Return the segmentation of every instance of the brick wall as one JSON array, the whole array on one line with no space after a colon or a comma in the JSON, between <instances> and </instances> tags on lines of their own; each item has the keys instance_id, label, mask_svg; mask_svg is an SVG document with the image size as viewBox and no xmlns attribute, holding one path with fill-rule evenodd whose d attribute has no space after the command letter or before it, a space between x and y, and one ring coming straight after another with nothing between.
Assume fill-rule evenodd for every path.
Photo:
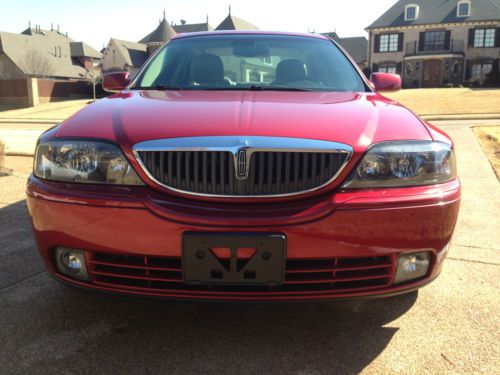
<instances>
[{"instance_id":1,"label":"brick wall","mask_svg":"<svg viewBox=\"0 0 500 375\"><path fill-rule=\"evenodd\" d=\"M38 79L38 93L40 101L44 102L67 99L78 98L90 98L92 95L92 86L86 82L82 81L66 81L48 80Z\"/></svg>"},{"instance_id":2,"label":"brick wall","mask_svg":"<svg viewBox=\"0 0 500 375\"><path fill-rule=\"evenodd\" d=\"M25 79L14 79L12 80L0 80L0 103L12 103L27 104L27 99L28 93L27 84Z\"/></svg>"},{"instance_id":3,"label":"brick wall","mask_svg":"<svg viewBox=\"0 0 500 375\"><path fill-rule=\"evenodd\" d=\"M38 79L37 84L38 97L35 103L62 100L82 98L92 98L92 86L84 81L65 81ZM30 92L28 89L28 83L26 79L17 79L15 80L0 80L0 103L14 103L28 106L33 100L30 101ZM33 87L36 89L36 85Z\"/></svg>"}]
</instances>

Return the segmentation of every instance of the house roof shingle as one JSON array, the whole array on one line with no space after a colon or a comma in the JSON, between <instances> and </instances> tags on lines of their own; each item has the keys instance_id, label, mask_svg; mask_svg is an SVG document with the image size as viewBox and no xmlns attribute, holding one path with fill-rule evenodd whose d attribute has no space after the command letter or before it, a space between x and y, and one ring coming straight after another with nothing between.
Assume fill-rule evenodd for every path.
<instances>
[{"instance_id":1,"label":"house roof shingle","mask_svg":"<svg viewBox=\"0 0 500 375\"><path fill-rule=\"evenodd\" d=\"M176 32L173 28L164 17L163 19L155 30L140 40L139 43L145 44L150 43L165 43L169 41L176 33Z\"/></svg>"},{"instance_id":2,"label":"house roof shingle","mask_svg":"<svg viewBox=\"0 0 500 375\"><path fill-rule=\"evenodd\" d=\"M340 38L339 43L353 58L357 63L359 63L367 61L368 49L368 41L366 37L349 37L345 38Z\"/></svg>"},{"instance_id":3,"label":"house roof shingle","mask_svg":"<svg viewBox=\"0 0 500 375\"><path fill-rule=\"evenodd\" d=\"M0 52L5 53L16 66L25 74L31 74L29 67L29 54L34 52L45 61L50 68L50 74L45 74L50 76L64 78L75 78L80 79L86 76L86 70L81 66L73 62L72 57L72 51L70 45L75 42L65 35L56 31L40 30L36 31L30 28L24 31L20 34L5 32L0 32Z\"/></svg>"},{"instance_id":4,"label":"house roof shingle","mask_svg":"<svg viewBox=\"0 0 500 375\"><path fill-rule=\"evenodd\" d=\"M114 42L117 47L125 58L125 63L130 66L139 67L146 61L148 57L147 48L146 44L138 43L112 38L110 42Z\"/></svg>"},{"instance_id":5,"label":"house roof shingle","mask_svg":"<svg viewBox=\"0 0 500 375\"><path fill-rule=\"evenodd\" d=\"M391 27L395 27L430 24L454 23L495 20L500 20L500 0L475 0L471 1L471 13L469 17L457 17L457 10L458 0L400 0L369 26L367 29ZM407 21L404 20L405 5L415 4L419 6L419 14L417 20Z\"/></svg>"},{"instance_id":6,"label":"house roof shingle","mask_svg":"<svg viewBox=\"0 0 500 375\"><path fill-rule=\"evenodd\" d=\"M173 25L173 29L178 33L190 33L195 32L212 31L213 27L207 22L203 23L187 24Z\"/></svg>"},{"instance_id":7,"label":"house roof shingle","mask_svg":"<svg viewBox=\"0 0 500 375\"><path fill-rule=\"evenodd\" d=\"M246 21L234 16L230 14L216 27L215 31L216 30L258 30L260 29L256 26Z\"/></svg>"},{"instance_id":8,"label":"house roof shingle","mask_svg":"<svg viewBox=\"0 0 500 375\"><path fill-rule=\"evenodd\" d=\"M96 59L100 59L102 56L102 54L87 44L83 42L70 42L70 46L71 56L74 57L91 57Z\"/></svg>"},{"instance_id":9,"label":"house roof shingle","mask_svg":"<svg viewBox=\"0 0 500 375\"><path fill-rule=\"evenodd\" d=\"M351 56L357 63L361 63L367 61L368 49L368 41L366 37L362 36L358 37L354 37L340 38L336 32L329 32L321 34L332 39L341 45Z\"/></svg>"}]
</instances>

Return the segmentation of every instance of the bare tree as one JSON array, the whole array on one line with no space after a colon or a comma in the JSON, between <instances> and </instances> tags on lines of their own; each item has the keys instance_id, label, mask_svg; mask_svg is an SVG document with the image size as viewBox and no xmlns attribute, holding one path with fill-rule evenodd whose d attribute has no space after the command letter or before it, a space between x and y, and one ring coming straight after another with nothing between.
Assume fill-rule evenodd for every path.
<instances>
[{"instance_id":1,"label":"bare tree","mask_svg":"<svg viewBox=\"0 0 500 375\"><path fill-rule=\"evenodd\" d=\"M93 99L95 102L96 96L96 86L99 81L100 81L101 77L101 73L100 69L94 66L90 69L85 68L86 72L85 77L88 82L92 85L93 93Z\"/></svg>"},{"instance_id":2,"label":"bare tree","mask_svg":"<svg viewBox=\"0 0 500 375\"><path fill-rule=\"evenodd\" d=\"M54 70L49 59L40 51L36 49L30 49L25 55L23 61L25 72L27 76L38 78L42 78L53 75Z\"/></svg>"},{"instance_id":3,"label":"bare tree","mask_svg":"<svg viewBox=\"0 0 500 375\"><path fill-rule=\"evenodd\" d=\"M8 174L8 172L4 167L3 163L4 155L4 145L1 141L0 143L0 177L1 177Z\"/></svg>"}]
</instances>

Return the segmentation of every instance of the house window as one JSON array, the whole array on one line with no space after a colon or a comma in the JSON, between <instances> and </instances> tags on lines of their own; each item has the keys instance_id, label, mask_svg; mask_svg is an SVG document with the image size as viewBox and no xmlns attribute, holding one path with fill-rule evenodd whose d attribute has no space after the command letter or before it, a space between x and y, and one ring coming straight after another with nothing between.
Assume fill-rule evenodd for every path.
<instances>
[{"instance_id":1,"label":"house window","mask_svg":"<svg viewBox=\"0 0 500 375\"><path fill-rule=\"evenodd\" d=\"M272 57L270 56L266 57L261 58L261 61L266 64L268 65L272 65Z\"/></svg>"},{"instance_id":2,"label":"house window","mask_svg":"<svg viewBox=\"0 0 500 375\"><path fill-rule=\"evenodd\" d=\"M385 34L380 36L380 43L379 52L397 52L398 50L399 38L399 34Z\"/></svg>"},{"instance_id":3,"label":"house window","mask_svg":"<svg viewBox=\"0 0 500 375\"><path fill-rule=\"evenodd\" d=\"M405 7L405 21L407 21L416 20L418 17L419 9L418 5L412 4L410 4Z\"/></svg>"},{"instance_id":4,"label":"house window","mask_svg":"<svg viewBox=\"0 0 500 375\"><path fill-rule=\"evenodd\" d=\"M489 29L478 29L474 30L474 47L477 48L490 47L494 47L495 45L495 34L496 30L493 28Z\"/></svg>"},{"instance_id":5,"label":"house window","mask_svg":"<svg viewBox=\"0 0 500 375\"><path fill-rule=\"evenodd\" d=\"M466 1L459 1L457 7L457 17L466 17L470 16L470 12L471 4L469 0L464 0Z\"/></svg>"},{"instance_id":6,"label":"house window","mask_svg":"<svg viewBox=\"0 0 500 375\"><path fill-rule=\"evenodd\" d=\"M492 63L484 63L482 64L474 64L472 65L471 74L471 78L475 80L480 79L487 75L488 74L492 71Z\"/></svg>"},{"instance_id":7,"label":"house window","mask_svg":"<svg viewBox=\"0 0 500 375\"><path fill-rule=\"evenodd\" d=\"M424 49L424 50L428 51L443 50L445 49L445 31L427 31L429 32L425 32Z\"/></svg>"},{"instance_id":8,"label":"house window","mask_svg":"<svg viewBox=\"0 0 500 375\"><path fill-rule=\"evenodd\" d=\"M397 74L397 66L394 64L382 64L378 66L378 72L384 73L388 73Z\"/></svg>"}]
</instances>

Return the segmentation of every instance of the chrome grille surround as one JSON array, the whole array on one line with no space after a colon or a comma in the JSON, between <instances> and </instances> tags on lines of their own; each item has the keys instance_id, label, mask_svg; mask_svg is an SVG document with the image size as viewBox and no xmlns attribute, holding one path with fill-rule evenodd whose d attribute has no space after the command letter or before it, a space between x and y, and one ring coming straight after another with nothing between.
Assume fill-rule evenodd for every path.
<instances>
[{"instance_id":1,"label":"chrome grille surround","mask_svg":"<svg viewBox=\"0 0 500 375\"><path fill-rule=\"evenodd\" d=\"M225 198L253 198L284 197L304 194L318 190L332 183L343 171L353 154L353 148L348 145L336 142L298 138L257 136L203 136L201 137L186 137L152 140L138 143L133 146L133 152L136 159L147 176L158 185L172 191L184 194L204 197ZM252 155L260 153L289 153L296 154L300 153L311 154L335 154L344 159L327 181L306 190L283 193L265 194L216 194L204 192L196 192L171 186L161 181L146 165L141 154L155 152L212 152L227 153L231 155L234 161L234 170L232 174L235 180L245 180L249 179L250 166L258 162L252 160Z\"/></svg>"}]
</instances>

